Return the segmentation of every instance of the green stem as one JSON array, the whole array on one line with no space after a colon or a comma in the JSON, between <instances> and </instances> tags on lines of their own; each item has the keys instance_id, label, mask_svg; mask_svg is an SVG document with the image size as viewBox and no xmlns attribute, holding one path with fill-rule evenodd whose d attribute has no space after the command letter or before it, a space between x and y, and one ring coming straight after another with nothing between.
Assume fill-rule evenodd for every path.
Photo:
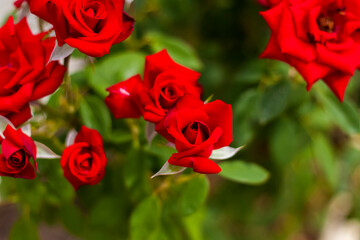
<instances>
[{"instance_id":1,"label":"green stem","mask_svg":"<svg viewBox=\"0 0 360 240\"><path fill-rule=\"evenodd\" d=\"M72 105L74 98L73 100L73 96L71 86L71 79L69 71L69 64L71 56L70 54L69 56L64 59L64 66L65 66L67 70L64 77L64 88L67 100L70 105Z\"/></svg>"}]
</instances>

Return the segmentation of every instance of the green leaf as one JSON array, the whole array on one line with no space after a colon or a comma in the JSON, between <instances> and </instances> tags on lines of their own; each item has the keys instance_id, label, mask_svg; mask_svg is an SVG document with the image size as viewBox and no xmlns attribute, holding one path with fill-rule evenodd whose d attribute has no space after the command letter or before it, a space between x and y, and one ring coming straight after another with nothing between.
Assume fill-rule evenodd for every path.
<instances>
[{"instance_id":1,"label":"green leaf","mask_svg":"<svg viewBox=\"0 0 360 240\"><path fill-rule=\"evenodd\" d=\"M293 136L298 136L296 129L295 123L289 119L285 119L278 122L272 130L272 134L270 134L270 149L273 159L277 162L279 166L283 166L291 161L296 151L296 147L298 146L299 137L290 137Z\"/></svg>"},{"instance_id":2,"label":"green leaf","mask_svg":"<svg viewBox=\"0 0 360 240\"><path fill-rule=\"evenodd\" d=\"M130 223L130 234L132 240L144 240L151 239L151 234L156 234L156 230L159 226L161 214L161 209L160 202L156 195L152 195L144 200L138 205L134 211L131 216Z\"/></svg>"},{"instance_id":3,"label":"green leaf","mask_svg":"<svg viewBox=\"0 0 360 240\"><path fill-rule=\"evenodd\" d=\"M260 109L260 123L264 124L277 117L278 116L285 110L288 98L289 98L290 90L290 86L288 82L284 81L272 86L267 88L263 96L262 97Z\"/></svg>"},{"instance_id":4,"label":"green leaf","mask_svg":"<svg viewBox=\"0 0 360 240\"><path fill-rule=\"evenodd\" d=\"M103 101L98 98L94 96L86 96L82 101L80 107L80 115L83 122L87 127L98 130L102 135L104 135L110 132L112 123L111 116L109 112L107 107Z\"/></svg>"},{"instance_id":5,"label":"green leaf","mask_svg":"<svg viewBox=\"0 0 360 240\"><path fill-rule=\"evenodd\" d=\"M339 179L338 165L335 160L335 157L333 152L332 147L329 142L324 136L320 135L319 135L314 138L312 142L316 160L318 164L322 170L327 180L333 189L336 187Z\"/></svg>"},{"instance_id":6,"label":"green leaf","mask_svg":"<svg viewBox=\"0 0 360 240\"><path fill-rule=\"evenodd\" d=\"M14 224L11 230L9 239L12 240L35 240L40 239L38 234L37 227L30 219L21 218Z\"/></svg>"},{"instance_id":7,"label":"green leaf","mask_svg":"<svg viewBox=\"0 0 360 240\"><path fill-rule=\"evenodd\" d=\"M199 175L197 176L186 183L185 183L184 187L182 191L182 194L179 200L180 202L180 206L181 212L184 216L188 216L192 214L198 210L204 203L209 190L209 183L205 175Z\"/></svg>"},{"instance_id":8,"label":"green leaf","mask_svg":"<svg viewBox=\"0 0 360 240\"><path fill-rule=\"evenodd\" d=\"M253 163L249 163L241 161L233 161L229 162L222 162L218 165L222 168L222 171L218 174L221 176L227 179L240 183L255 185L264 183L269 177L269 173L263 168L258 165Z\"/></svg>"},{"instance_id":9,"label":"green leaf","mask_svg":"<svg viewBox=\"0 0 360 240\"><path fill-rule=\"evenodd\" d=\"M330 95L324 93L320 93L319 96L324 106L325 112L329 115L331 120L341 127L346 133L350 134L354 134L360 132L360 123L359 112L356 106L352 102L346 101L342 103L332 94Z\"/></svg>"},{"instance_id":10,"label":"green leaf","mask_svg":"<svg viewBox=\"0 0 360 240\"><path fill-rule=\"evenodd\" d=\"M137 74L142 74L144 70L145 55L143 53L135 52L124 52L112 55L106 58L106 59L95 66L95 70L88 69L88 77L90 86L101 96L104 97L108 95L107 88L121 81L127 80L129 78Z\"/></svg>"},{"instance_id":11,"label":"green leaf","mask_svg":"<svg viewBox=\"0 0 360 240\"><path fill-rule=\"evenodd\" d=\"M68 203L61 205L60 213L60 217L62 220L62 222L67 229L68 230L72 233L77 234L81 233L83 229L83 217L79 209L73 205L69 203Z\"/></svg>"},{"instance_id":12,"label":"green leaf","mask_svg":"<svg viewBox=\"0 0 360 240\"><path fill-rule=\"evenodd\" d=\"M158 52L164 49L166 49L175 62L188 67L192 69L199 70L202 68L202 63L197 56L194 49L189 45L180 39L165 35L161 33L155 32L150 32L146 37L150 42L150 46L154 53Z\"/></svg>"}]
</instances>

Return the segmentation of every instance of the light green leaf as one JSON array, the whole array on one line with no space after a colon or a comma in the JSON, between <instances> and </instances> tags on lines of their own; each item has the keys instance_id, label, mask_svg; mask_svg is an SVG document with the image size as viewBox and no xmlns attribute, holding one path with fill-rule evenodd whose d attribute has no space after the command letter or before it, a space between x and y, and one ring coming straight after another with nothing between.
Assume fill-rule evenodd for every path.
<instances>
[{"instance_id":1,"label":"light green leaf","mask_svg":"<svg viewBox=\"0 0 360 240\"><path fill-rule=\"evenodd\" d=\"M339 180L338 164L336 163L334 154L331 146L329 142L324 136L320 135L319 135L314 138L312 142L316 160L323 172L326 178L330 185L334 188L336 187Z\"/></svg>"},{"instance_id":2,"label":"light green leaf","mask_svg":"<svg viewBox=\"0 0 360 240\"><path fill-rule=\"evenodd\" d=\"M237 148L234 148L227 146L224 147L219 149L213 150L211 156L208 158L215 160L224 160L228 159L232 157L244 147L245 146L241 146Z\"/></svg>"},{"instance_id":3,"label":"light green leaf","mask_svg":"<svg viewBox=\"0 0 360 240\"><path fill-rule=\"evenodd\" d=\"M229 162L222 162L218 165L222 168L222 171L218 174L221 176L227 179L240 183L255 185L264 183L269 177L269 173L263 168L258 165L253 163L249 163L241 161L233 161Z\"/></svg>"},{"instance_id":4,"label":"light green leaf","mask_svg":"<svg viewBox=\"0 0 360 240\"><path fill-rule=\"evenodd\" d=\"M144 240L151 239L151 235L155 233L159 225L160 221L161 213L161 209L160 202L156 195L152 195L144 200L136 207L131 216L130 223L130 235L132 240Z\"/></svg>"},{"instance_id":5,"label":"light green leaf","mask_svg":"<svg viewBox=\"0 0 360 240\"><path fill-rule=\"evenodd\" d=\"M164 175L171 175L178 174L182 172L186 169L186 167L182 167L169 164L167 161L165 163L159 171L150 178L153 178L157 176Z\"/></svg>"},{"instance_id":6,"label":"light green leaf","mask_svg":"<svg viewBox=\"0 0 360 240\"><path fill-rule=\"evenodd\" d=\"M156 32L152 32L147 35L147 38L150 42L150 46L155 53L160 51L166 49L175 62L188 67L192 69L199 70L202 68L202 63L197 56L193 48L182 40Z\"/></svg>"},{"instance_id":7,"label":"light green leaf","mask_svg":"<svg viewBox=\"0 0 360 240\"><path fill-rule=\"evenodd\" d=\"M137 74L142 74L144 70L145 54L137 52L121 52L123 53L111 55L101 62L95 66L95 70L88 69L88 77L90 86L99 94L103 97L108 96L107 88L121 81L127 80L129 78Z\"/></svg>"},{"instance_id":8,"label":"light green leaf","mask_svg":"<svg viewBox=\"0 0 360 240\"><path fill-rule=\"evenodd\" d=\"M36 240L40 239L38 233L36 225L29 219L21 218L13 225L13 226L11 230L9 239L12 240Z\"/></svg>"}]
</instances>

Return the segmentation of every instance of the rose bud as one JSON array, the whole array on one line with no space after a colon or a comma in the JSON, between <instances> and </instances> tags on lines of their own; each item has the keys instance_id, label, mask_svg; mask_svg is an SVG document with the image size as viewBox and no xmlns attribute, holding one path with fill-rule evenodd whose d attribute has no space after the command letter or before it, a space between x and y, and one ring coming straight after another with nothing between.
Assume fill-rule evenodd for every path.
<instances>
[{"instance_id":1,"label":"rose bud","mask_svg":"<svg viewBox=\"0 0 360 240\"><path fill-rule=\"evenodd\" d=\"M196 172L203 173L212 174L220 172L221 168L209 158L213 150L228 146L232 141L232 106L219 100L204 104L187 97L178 102L177 107L171 110L165 119L163 127L157 128L157 131L175 145L178 152L173 154L168 161L169 164L191 168Z\"/></svg>"},{"instance_id":2,"label":"rose bud","mask_svg":"<svg viewBox=\"0 0 360 240\"><path fill-rule=\"evenodd\" d=\"M307 83L307 89L309 90L315 82L321 79L326 83L338 98L342 101L346 88L351 77L360 64L360 34L359 30L360 22L360 6L359 1L355 1L349 0L345 1L331 0L327 1L307 0L300 0L298 1L282 1L274 7L267 11L261 13L272 31L271 37L267 47L260 57L275 59L283 61L296 68L303 77Z\"/></svg>"},{"instance_id":3,"label":"rose bud","mask_svg":"<svg viewBox=\"0 0 360 240\"><path fill-rule=\"evenodd\" d=\"M186 95L191 95L199 100L203 90L197 82L200 74L192 70L178 64L174 62L168 54L166 49L155 54L146 57L145 63L144 80L142 83L139 75L135 76L123 82L121 82L107 89L110 94L105 101L113 113L115 117L119 118L130 117L139 117L142 113L145 120L155 123L160 122L166 115L169 110L174 107L179 99Z\"/></svg>"},{"instance_id":4,"label":"rose bud","mask_svg":"<svg viewBox=\"0 0 360 240\"><path fill-rule=\"evenodd\" d=\"M76 136L73 144L67 147L63 152L61 159L61 164L64 174L67 179L73 186L77 190L80 186L85 185L92 185L96 184L101 181L105 173L105 168L107 161L104 151L103 141L101 135L95 130L82 126L80 131Z\"/></svg>"},{"instance_id":5,"label":"rose bud","mask_svg":"<svg viewBox=\"0 0 360 240\"><path fill-rule=\"evenodd\" d=\"M0 115L4 116L17 126L23 123L31 117L29 102L36 100L52 93L59 87L62 82L66 68L59 64L59 62L51 62L47 64L51 53L55 45L55 38L45 38L46 33L42 33L37 35L33 35L30 30L25 18L15 25L12 17L10 17L4 26L0 28L0 104Z\"/></svg>"},{"instance_id":6,"label":"rose bud","mask_svg":"<svg viewBox=\"0 0 360 240\"><path fill-rule=\"evenodd\" d=\"M15 130L8 124L3 134L5 139L0 136L2 154L0 154L0 176L7 176L17 178L34 179L36 176L33 165L31 164L30 159L32 158L34 162L35 167L37 170L36 155L36 146L33 140L29 137L23 133L21 129Z\"/></svg>"},{"instance_id":7,"label":"rose bud","mask_svg":"<svg viewBox=\"0 0 360 240\"><path fill-rule=\"evenodd\" d=\"M22 3L26 1L27 0L17 0L14 2L14 6L19 9L21 7Z\"/></svg>"},{"instance_id":8,"label":"rose bud","mask_svg":"<svg viewBox=\"0 0 360 240\"><path fill-rule=\"evenodd\" d=\"M123 11L124 0L100 0L96 1L90 0L29 0L30 8L31 12L39 17L52 24L55 30L59 46L63 46L65 43L72 47L77 49L85 54L95 57L100 57L109 52L111 46L121 42L130 36L133 30L134 20Z\"/></svg>"}]
</instances>

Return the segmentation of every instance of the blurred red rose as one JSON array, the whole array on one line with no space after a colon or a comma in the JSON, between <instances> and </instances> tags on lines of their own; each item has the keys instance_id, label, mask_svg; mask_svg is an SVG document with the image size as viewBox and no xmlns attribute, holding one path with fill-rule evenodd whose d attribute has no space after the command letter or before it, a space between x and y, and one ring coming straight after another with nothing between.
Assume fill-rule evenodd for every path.
<instances>
[{"instance_id":1,"label":"blurred red rose","mask_svg":"<svg viewBox=\"0 0 360 240\"><path fill-rule=\"evenodd\" d=\"M201 74L178 64L174 62L165 49L155 54L146 57L143 83L139 75L133 77L123 82L121 82L107 89L110 95L104 100L116 118L135 117L139 117L143 115L144 119L151 122L156 123L160 122L171 108L175 106L176 102L184 96L189 95L193 96L199 99L202 92L202 89L197 81Z\"/></svg>"},{"instance_id":2,"label":"blurred red rose","mask_svg":"<svg viewBox=\"0 0 360 240\"><path fill-rule=\"evenodd\" d=\"M360 19L359 15L360 11L360 1L348 0L343 1L335 0L322 1L314 0L284 0L276 6L267 11L261 13L267 22L272 32L270 40L266 49L260 57L277 59L286 62L295 67L307 82L308 91L314 83L320 79L326 83L340 100L343 100L344 94L350 78L360 63Z\"/></svg>"},{"instance_id":3,"label":"blurred red rose","mask_svg":"<svg viewBox=\"0 0 360 240\"><path fill-rule=\"evenodd\" d=\"M34 36L30 31L25 18L15 25L12 17L10 17L4 26L0 28L0 86L2 86L0 90L0 115L6 116L16 127L31 117L29 102L36 100L52 93L59 87L63 79L66 68L61 65L57 62L53 62L47 63L55 43L55 38L44 38L47 33L42 33Z\"/></svg>"},{"instance_id":4,"label":"blurred red rose","mask_svg":"<svg viewBox=\"0 0 360 240\"><path fill-rule=\"evenodd\" d=\"M257 0L257 2L261 5L265 7L272 7L281 2L282 1L284 0Z\"/></svg>"},{"instance_id":5,"label":"blurred red rose","mask_svg":"<svg viewBox=\"0 0 360 240\"><path fill-rule=\"evenodd\" d=\"M79 132L76 137L73 145L67 147L63 152L61 159L61 165L64 172L64 175L67 179L73 186L77 190L80 186L85 185L92 185L96 184L101 181L105 173L105 168L107 161L104 151L103 141L101 135L95 130L83 126Z\"/></svg>"},{"instance_id":6,"label":"blurred red rose","mask_svg":"<svg viewBox=\"0 0 360 240\"><path fill-rule=\"evenodd\" d=\"M16 130L8 125L3 133L5 140L0 135L0 139L2 154L0 154L0 176L8 176L17 178L34 179L36 176L33 165L30 163L30 159L33 158L35 166L37 169L36 156L36 146L33 140L28 136L23 133L21 129Z\"/></svg>"},{"instance_id":7,"label":"blurred red rose","mask_svg":"<svg viewBox=\"0 0 360 240\"><path fill-rule=\"evenodd\" d=\"M17 8L20 8L23 2L27 1L25 0L17 0L14 2L14 6Z\"/></svg>"},{"instance_id":8,"label":"blurred red rose","mask_svg":"<svg viewBox=\"0 0 360 240\"><path fill-rule=\"evenodd\" d=\"M124 40L130 35L133 30L134 20L123 12L124 0L100 0L96 1L90 0L29 0L31 12L41 18L52 24L54 27L59 46L62 46L65 42L70 46L78 49L85 54L95 57L100 57L109 52L111 46Z\"/></svg>"},{"instance_id":9,"label":"blurred red rose","mask_svg":"<svg viewBox=\"0 0 360 240\"><path fill-rule=\"evenodd\" d=\"M159 133L170 141L174 143L178 153L173 154L168 161L171 164L191 168L196 172L203 173L212 174L220 172L221 168L209 158L213 150L228 146L232 141L232 106L219 100L204 104L191 98L184 98L180 100L175 108L171 110L164 120L163 127L157 129Z\"/></svg>"}]
</instances>

